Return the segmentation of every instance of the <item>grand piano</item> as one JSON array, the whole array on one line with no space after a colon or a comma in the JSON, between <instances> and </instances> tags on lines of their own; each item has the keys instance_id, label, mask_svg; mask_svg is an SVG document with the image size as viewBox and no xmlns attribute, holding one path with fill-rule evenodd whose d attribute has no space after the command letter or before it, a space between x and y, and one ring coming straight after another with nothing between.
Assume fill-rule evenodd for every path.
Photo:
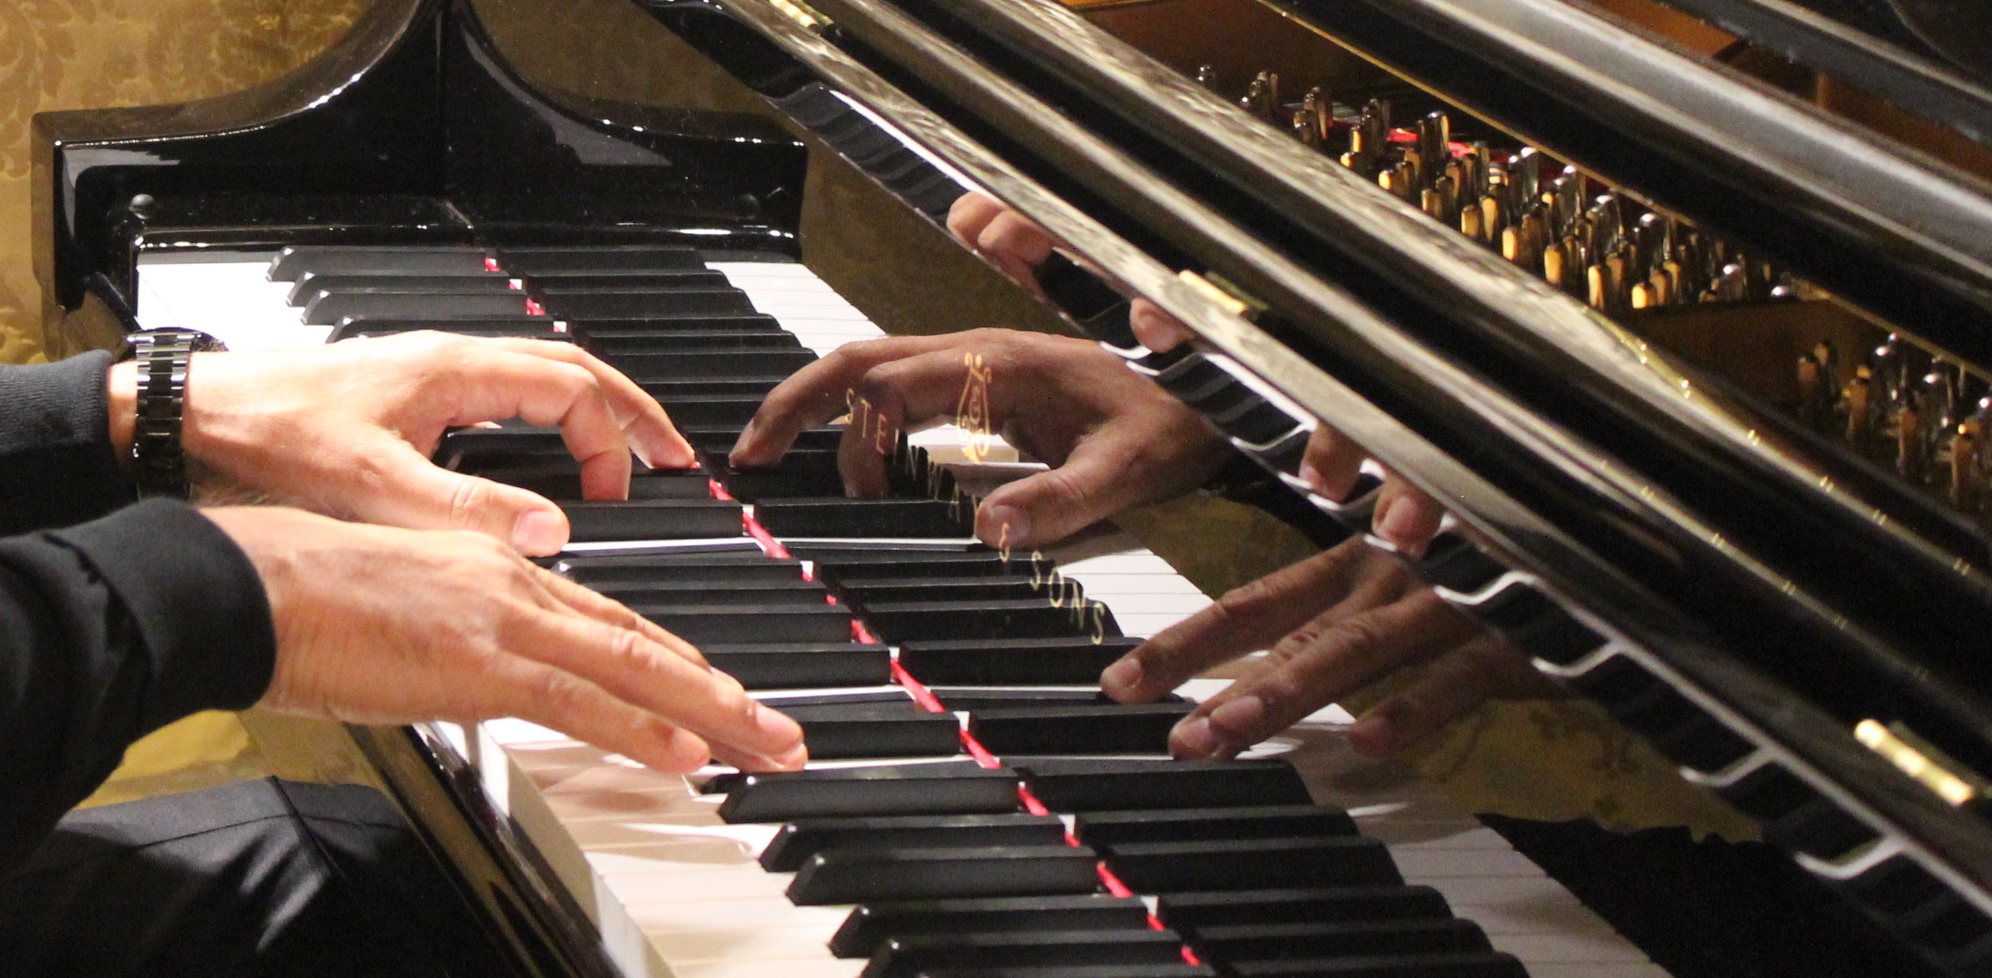
<instances>
[{"instance_id":1,"label":"grand piano","mask_svg":"<svg viewBox=\"0 0 1992 978\"><path fill-rule=\"evenodd\" d=\"M1754 821L1791 864L1916 968L1952 975L1992 974L1992 678L1988 673L1992 388L1992 102L1966 40L1985 26L1926 4L1864 30L1781 0L1590 4L1560 0L1258 0L1056 5L1042 0L643 0L545 26L527 3L381 0L341 44L277 85L204 103L37 118L37 270L69 347L105 346L136 325L196 324L244 346L344 341L427 326L585 344L640 378L709 454L723 447L779 375L878 328L935 328L927 295L892 308L890 257L927 262L939 217L970 188L1028 214L1064 243L1040 276L1064 328L1086 331L1225 432L1262 501L1324 543L1367 532L1375 480L1342 501L1312 496L1296 472L1308 430L1329 422L1449 508L1446 531L1410 569ZM1653 975L1667 973L1559 890L1561 931L1508 916L1497 894L1535 885L1504 843L1414 785L1353 778L1334 740L1302 731L1254 759L1199 768L1153 757L1181 702L1128 711L1092 701L1088 669L1195 607L1152 561L1095 541L1020 563L971 544L962 519L990 443L913 437L892 499L836 503L834 431L822 430L774 472L641 473L628 505L569 504L580 542L556 566L686 633L807 725L822 768L801 777L663 779L524 724L347 731L364 764L326 763L395 797L523 974ZM513 428L453 435L439 461L566 496L572 486L544 432ZM881 194L901 202L869 249L812 247L805 230ZM1156 355L1126 329L1128 295L1149 298L1200 337L1193 350ZM561 38L586 34L604 68L560 64ZM668 875L679 895L630 897L630 886ZM1431 815L1409 831L1379 817L1393 808Z\"/></svg>"}]
</instances>

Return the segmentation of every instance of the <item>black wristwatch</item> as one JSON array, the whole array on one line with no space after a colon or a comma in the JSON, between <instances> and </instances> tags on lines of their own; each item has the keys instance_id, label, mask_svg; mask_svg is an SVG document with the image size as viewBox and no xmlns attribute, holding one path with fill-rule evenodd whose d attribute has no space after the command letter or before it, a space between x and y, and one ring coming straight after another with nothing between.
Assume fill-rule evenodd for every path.
<instances>
[{"instance_id":1,"label":"black wristwatch","mask_svg":"<svg viewBox=\"0 0 1992 978\"><path fill-rule=\"evenodd\" d=\"M137 365L135 434L132 447L136 485L140 496L162 496L185 499L190 495L182 443L182 427L190 361L194 353L226 350L224 343L207 334L192 329L171 328L134 332L126 341Z\"/></svg>"}]
</instances>

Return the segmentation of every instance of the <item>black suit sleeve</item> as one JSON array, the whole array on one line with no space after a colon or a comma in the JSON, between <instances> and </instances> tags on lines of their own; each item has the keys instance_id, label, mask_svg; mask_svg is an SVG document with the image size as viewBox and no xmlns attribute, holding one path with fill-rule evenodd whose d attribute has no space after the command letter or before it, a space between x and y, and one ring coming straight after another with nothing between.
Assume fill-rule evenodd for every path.
<instances>
[{"instance_id":1,"label":"black suit sleeve","mask_svg":"<svg viewBox=\"0 0 1992 978\"><path fill-rule=\"evenodd\" d=\"M119 466L110 443L105 373L111 362L110 354L94 351L53 364L25 366L0 365L0 536L75 524L109 512L135 499L132 483Z\"/></svg>"},{"instance_id":2,"label":"black suit sleeve","mask_svg":"<svg viewBox=\"0 0 1992 978\"><path fill-rule=\"evenodd\" d=\"M276 647L271 612L260 580L248 558L216 525L185 504L157 500L118 508L132 498L109 445L104 378L108 357L95 353L46 367L0 367L0 526L11 533L56 526L68 528L0 538L0 874L15 866L66 810L89 794L116 765L129 744L150 731L203 708L244 708L260 698L271 679Z\"/></svg>"}]
</instances>

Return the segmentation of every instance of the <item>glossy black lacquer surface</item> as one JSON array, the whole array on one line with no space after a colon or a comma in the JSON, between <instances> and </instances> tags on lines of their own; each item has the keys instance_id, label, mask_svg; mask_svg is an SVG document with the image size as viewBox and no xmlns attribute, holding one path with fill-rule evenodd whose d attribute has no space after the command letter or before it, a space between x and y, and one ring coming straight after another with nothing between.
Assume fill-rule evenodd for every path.
<instances>
[{"instance_id":1,"label":"glossy black lacquer surface","mask_svg":"<svg viewBox=\"0 0 1992 978\"><path fill-rule=\"evenodd\" d=\"M345 41L266 88L183 105L41 114L36 119L35 231L38 278L61 307L74 309L92 285L115 294L114 308L130 308L139 251L199 244L263 249L311 243L463 240L498 246L517 236L538 242L628 240L693 242L705 248L795 252L805 154L800 146L763 119L617 103L532 88L500 57L468 0L385 0L371 5Z\"/></svg>"}]
</instances>

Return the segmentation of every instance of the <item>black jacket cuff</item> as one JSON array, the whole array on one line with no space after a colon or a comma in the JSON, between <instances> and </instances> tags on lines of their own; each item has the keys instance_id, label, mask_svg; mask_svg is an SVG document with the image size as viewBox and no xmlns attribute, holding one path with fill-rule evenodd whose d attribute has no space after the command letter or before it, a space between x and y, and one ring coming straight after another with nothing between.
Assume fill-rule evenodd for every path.
<instances>
[{"instance_id":1,"label":"black jacket cuff","mask_svg":"<svg viewBox=\"0 0 1992 978\"><path fill-rule=\"evenodd\" d=\"M0 421L0 506L0 536L76 524L109 512L135 499L134 487L119 464L110 440L106 372L112 361L108 353L93 351L52 364L28 366L0 366Z\"/></svg>"},{"instance_id":2,"label":"black jacket cuff","mask_svg":"<svg viewBox=\"0 0 1992 978\"><path fill-rule=\"evenodd\" d=\"M151 729L205 708L245 709L261 698L273 677L276 643L272 613L261 579L247 556L221 529L189 505L165 500L147 500L99 520L52 535L79 551L104 579L136 623L150 662L151 682L142 709L142 729Z\"/></svg>"}]
</instances>

